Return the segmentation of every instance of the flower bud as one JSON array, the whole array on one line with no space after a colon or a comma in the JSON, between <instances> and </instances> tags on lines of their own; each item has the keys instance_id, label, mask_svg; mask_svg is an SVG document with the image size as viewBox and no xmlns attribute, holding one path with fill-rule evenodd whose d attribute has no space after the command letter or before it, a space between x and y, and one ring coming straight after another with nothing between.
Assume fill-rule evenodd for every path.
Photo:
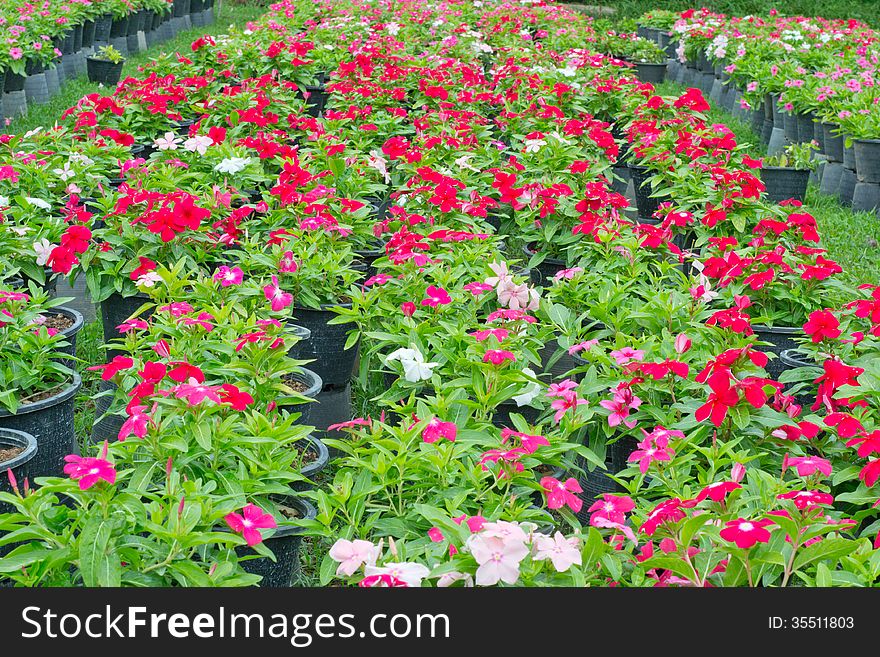
<instances>
[{"instance_id":1,"label":"flower bud","mask_svg":"<svg viewBox=\"0 0 880 657\"><path fill-rule=\"evenodd\" d=\"M675 339L674 347L677 354L683 354L689 350L692 346L692 342L690 338L684 333L680 333Z\"/></svg>"}]
</instances>

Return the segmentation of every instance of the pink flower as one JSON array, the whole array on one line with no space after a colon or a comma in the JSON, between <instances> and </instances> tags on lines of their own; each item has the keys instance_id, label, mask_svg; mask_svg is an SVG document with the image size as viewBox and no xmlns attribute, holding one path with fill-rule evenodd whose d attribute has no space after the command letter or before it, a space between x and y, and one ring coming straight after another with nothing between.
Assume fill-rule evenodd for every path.
<instances>
[{"instance_id":1,"label":"pink flower","mask_svg":"<svg viewBox=\"0 0 880 657\"><path fill-rule=\"evenodd\" d=\"M738 483L742 481L745 475L746 470L744 465L740 463L735 463L731 469L731 478L733 481Z\"/></svg>"},{"instance_id":2,"label":"pink flower","mask_svg":"<svg viewBox=\"0 0 880 657\"><path fill-rule=\"evenodd\" d=\"M683 354L687 352L692 346L692 342L690 338L684 333L680 333L675 339L674 346L675 351L679 354Z\"/></svg>"},{"instance_id":3,"label":"pink flower","mask_svg":"<svg viewBox=\"0 0 880 657\"><path fill-rule=\"evenodd\" d=\"M545 477L540 480L540 483L545 492L547 499L547 508L554 510L567 506L576 513L580 511L582 507L582 500L575 494L583 492L581 487L576 479L572 478L568 478L565 482L561 482L555 478L551 477Z\"/></svg>"},{"instance_id":4,"label":"pink flower","mask_svg":"<svg viewBox=\"0 0 880 657\"><path fill-rule=\"evenodd\" d=\"M426 290L427 297L421 301L421 306L426 306L435 307L439 305L446 305L451 303L451 299L447 292L442 288L431 285Z\"/></svg>"},{"instance_id":5,"label":"pink flower","mask_svg":"<svg viewBox=\"0 0 880 657\"><path fill-rule=\"evenodd\" d=\"M502 429L501 436L502 442L506 442L512 437L518 438L522 447L527 453L532 454L541 446L551 446L546 437L539 435L532 435L519 432L513 430L506 427Z\"/></svg>"},{"instance_id":6,"label":"pink flower","mask_svg":"<svg viewBox=\"0 0 880 657\"><path fill-rule=\"evenodd\" d=\"M615 427L622 423L629 428L634 428L637 424L636 420L629 418L630 412L637 411L642 401L634 395L629 387L619 387L614 390L614 396L612 400L600 400L599 405L610 411L608 419L608 423L610 427Z\"/></svg>"},{"instance_id":7,"label":"pink flower","mask_svg":"<svg viewBox=\"0 0 880 657\"><path fill-rule=\"evenodd\" d=\"M241 533L249 547L256 545L263 541L263 537L259 529L265 529L276 528L277 524L272 515L263 511L260 507L250 503L242 509L242 514L232 513L225 516L224 519L229 527L235 532Z\"/></svg>"},{"instance_id":8,"label":"pink flower","mask_svg":"<svg viewBox=\"0 0 880 657\"><path fill-rule=\"evenodd\" d=\"M486 363L491 363L497 366L501 365L508 360L515 362L516 358L512 352L505 350L487 350L482 360Z\"/></svg>"},{"instance_id":9,"label":"pink flower","mask_svg":"<svg viewBox=\"0 0 880 657\"><path fill-rule=\"evenodd\" d=\"M277 277L272 275L272 284L264 287L263 289L266 299L271 302L271 309L276 312L284 309L291 305L293 301L292 295L283 291L279 286Z\"/></svg>"},{"instance_id":10,"label":"pink flower","mask_svg":"<svg viewBox=\"0 0 880 657\"><path fill-rule=\"evenodd\" d=\"M403 314L407 317L412 317L416 310L416 305L412 302L405 302L401 304L401 310Z\"/></svg>"},{"instance_id":11,"label":"pink flower","mask_svg":"<svg viewBox=\"0 0 880 657\"><path fill-rule=\"evenodd\" d=\"M500 538L486 536L482 534L475 534L470 537L467 542L468 549L479 565L476 574L476 584L480 586L492 586L501 581L511 585L516 583L519 577L519 564L528 554L528 549L523 541L511 540L504 540Z\"/></svg>"},{"instance_id":12,"label":"pink flower","mask_svg":"<svg viewBox=\"0 0 880 657\"><path fill-rule=\"evenodd\" d=\"M554 276L554 280L569 279L574 278L577 274L581 273L585 270L580 267L571 267L573 268L563 269L557 272Z\"/></svg>"},{"instance_id":13,"label":"pink flower","mask_svg":"<svg viewBox=\"0 0 880 657\"><path fill-rule=\"evenodd\" d=\"M625 521L625 514L635 509L635 503L630 497L623 495L618 496L608 493L604 493L601 500L598 500L591 505L588 510L591 514L590 523L593 526L598 526L593 521L601 518L614 523L623 524Z\"/></svg>"},{"instance_id":14,"label":"pink flower","mask_svg":"<svg viewBox=\"0 0 880 657\"><path fill-rule=\"evenodd\" d=\"M597 339L589 339L591 340L584 341L574 345L568 348L568 355L574 355L582 351L589 350L594 346L598 344L599 340Z\"/></svg>"},{"instance_id":15,"label":"pink flower","mask_svg":"<svg viewBox=\"0 0 880 657\"><path fill-rule=\"evenodd\" d=\"M676 431L669 431L661 427L657 427L650 434L642 429L645 438L638 444L638 448L628 458L629 462L639 462L640 473L646 474L652 462L670 461L675 452L668 448L669 435L683 438L683 433Z\"/></svg>"},{"instance_id":16,"label":"pink flower","mask_svg":"<svg viewBox=\"0 0 880 657\"><path fill-rule=\"evenodd\" d=\"M18 60L22 58L24 51L18 47L14 47L9 50L10 57L14 60Z\"/></svg>"},{"instance_id":17,"label":"pink flower","mask_svg":"<svg viewBox=\"0 0 880 657\"><path fill-rule=\"evenodd\" d=\"M624 347L622 349L610 352L610 356L614 358L618 365L622 366L634 361L643 361L645 351L631 348L632 347Z\"/></svg>"},{"instance_id":18,"label":"pink flower","mask_svg":"<svg viewBox=\"0 0 880 657\"><path fill-rule=\"evenodd\" d=\"M102 479L110 484L115 484L117 474L113 464L106 460L108 445L105 440L100 457L83 457L76 455L69 455L64 457L66 464L62 470L72 479L79 482L79 489L84 491L90 488Z\"/></svg>"},{"instance_id":19,"label":"pink flower","mask_svg":"<svg viewBox=\"0 0 880 657\"><path fill-rule=\"evenodd\" d=\"M285 251L283 254L278 266L278 271L282 273L295 273L298 268L297 264L291 251Z\"/></svg>"},{"instance_id":20,"label":"pink flower","mask_svg":"<svg viewBox=\"0 0 880 657\"><path fill-rule=\"evenodd\" d=\"M477 282L473 282L463 286L463 290L470 292L474 296L479 296L487 292L491 291L493 287L484 283Z\"/></svg>"},{"instance_id":21,"label":"pink flower","mask_svg":"<svg viewBox=\"0 0 880 657\"><path fill-rule=\"evenodd\" d=\"M445 438L454 443L457 433L457 428L454 423L442 421L436 418L432 418L428 423L422 432L423 441L427 443L432 443L436 442L441 438Z\"/></svg>"},{"instance_id":22,"label":"pink flower","mask_svg":"<svg viewBox=\"0 0 880 657\"><path fill-rule=\"evenodd\" d=\"M827 460L819 457L810 456L806 457L789 457L787 461L787 466L795 468L799 476L804 477L809 476L817 472L819 472L827 477L831 476L832 472L832 464Z\"/></svg>"},{"instance_id":23,"label":"pink flower","mask_svg":"<svg viewBox=\"0 0 880 657\"><path fill-rule=\"evenodd\" d=\"M833 495L819 491L791 491L787 493L777 495L777 499L781 499L792 500L796 508L800 510L811 509L821 505L832 505L834 501Z\"/></svg>"},{"instance_id":24,"label":"pink flower","mask_svg":"<svg viewBox=\"0 0 880 657\"><path fill-rule=\"evenodd\" d=\"M565 572L573 565L582 565L582 558L579 540L575 537L567 538L557 530L552 538L543 534L535 534L533 544L535 551L535 560L542 560L549 559L557 572Z\"/></svg>"},{"instance_id":25,"label":"pink flower","mask_svg":"<svg viewBox=\"0 0 880 657\"><path fill-rule=\"evenodd\" d=\"M231 268L227 266L220 266L213 277L214 280L219 282L222 287L227 287L233 285L238 285L242 283L243 279L243 271L238 267Z\"/></svg>"},{"instance_id":26,"label":"pink flower","mask_svg":"<svg viewBox=\"0 0 880 657\"><path fill-rule=\"evenodd\" d=\"M146 436L148 426L150 421L150 417L144 413L146 406L140 405L135 405L129 411L129 416L123 424L118 434L118 440L123 441L128 437L132 435L142 439Z\"/></svg>"},{"instance_id":27,"label":"pink flower","mask_svg":"<svg viewBox=\"0 0 880 657\"><path fill-rule=\"evenodd\" d=\"M568 392L577 388L578 386L577 382L570 379L566 379L558 383L553 383L548 386L547 396L548 398L559 397L564 397Z\"/></svg>"},{"instance_id":28,"label":"pink flower","mask_svg":"<svg viewBox=\"0 0 880 657\"><path fill-rule=\"evenodd\" d=\"M428 532L428 536L432 542L437 543L443 542L445 539L440 529L436 527L432 527Z\"/></svg>"},{"instance_id":29,"label":"pink flower","mask_svg":"<svg viewBox=\"0 0 880 657\"><path fill-rule=\"evenodd\" d=\"M471 336L475 337L477 341L481 342L487 340L490 336L494 336L499 343L506 339L509 335L509 331L507 329L499 328L489 329L475 331L470 333Z\"/></svg>"},{"instance_id":30,"label":"pink flower","mask_svg":"<svg viewBox=\"0 0 880 657\"><path fill-rule=\"evenodd\" d=\"M363 565L374 565L379 555L379 548L369 541L357 539L353 541L345 539L338 539L329 551L329 556L339 563L336 572L336 576L350 576Z\"/></svg>"},{"instance_id":31,"label":"pink flower","mask_svg":"<svg viewBox=\"0 0 880 657\"><path fill-rule=\"evenodd\" d=\"M566 413L570 410L575 409L580 405L584 405L588 404L587 400L579 398L575 392L571 391L567 391L558 398L553 400L551 404L551 408L557 411L554 416L554 423L558 424Z\"/></svg>"},{"instance_id":32,"label":"pink flower","mask_svg":"<svg viewBox=\"0 0 880 657\"><path fill-rule=\"evenodd\" d=\"M765 527L774 524L772 520L767 519L755 520L749 520L742 518L736 520L728 521L725 528L721 530L720 534L721 538L727 541L735 543L740 548L745 549L749 549L757 543L768 543L772 534Z\"/></svg>"},{"instance_id":33,"label":"pink flower","mask_svg":"<svg viewBox=\"0 0 880 657\"><path fill-rule=\"evenodd\" d=\"M178 398L186 400L189 406L195 406L206 400L210 401L217 404L221 404L221 399L215 389L210 386L200 384L194 379L190 379L188 383L178 385L171 389Z\"/></svg>"}]
</instances>

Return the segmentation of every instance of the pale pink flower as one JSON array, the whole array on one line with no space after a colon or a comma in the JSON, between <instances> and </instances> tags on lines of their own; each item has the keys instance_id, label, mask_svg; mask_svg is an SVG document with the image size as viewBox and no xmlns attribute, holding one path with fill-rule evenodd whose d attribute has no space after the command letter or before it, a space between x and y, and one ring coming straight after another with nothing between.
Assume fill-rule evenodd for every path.
<instances>
[{"instance_id":1,"label":"pale pink flower","mask_svg":"<svg viewBox=\"0 0 880 657\"><path fill-rule=\"evenodd\" d=\"M500 538L487 536L482 534L474 534L468 539L467 544L468 549L479 565L476 574L476 584L480 586L492 586L501 581L511 585L516 583L519 578L519 564L528 554L528 549L525 543L517 540L504 540Z\"/></svg>"},{"instance_id":2,"label":"pale pink flower","mask_svg":"<svg viewBox=\"0 0 880 657\"><path fill-rule=\"evenodd\" d=\"M533 545L535 552L535 560L542 560L549 559L557 572L565 572L573 565L582 565L582 556L580 550L580 542L576 537L566 538L561 532L557 531L552 538L543 534L534 534Z\"/></svg>"},{"instance_id":3,"label":"pale pink flower","mask_svg":"<svg viewBox=\"0 0 880 657\"><path fill-rule=\"evenodd\" d=\"M369 541L358 539L352 541L345 539L338 539L329 551L329 556L339 563L336 572L336 576L351 576L363 565L374 566L379 555L379 548Z\"/></svg>"},{"instance_id":4,"label":"pale pink flower","mask_svg":"<svg viewBox=\"0 0 880 657\"><path fill-rule=\"evenodd\" d=\"M421 564L408 562L390 562L383 566L367 565L364 570L366 577L388 575L410 587L420 587L423 579L429 575L430 571L426 566Z\"/></svg>"}]
</instances>

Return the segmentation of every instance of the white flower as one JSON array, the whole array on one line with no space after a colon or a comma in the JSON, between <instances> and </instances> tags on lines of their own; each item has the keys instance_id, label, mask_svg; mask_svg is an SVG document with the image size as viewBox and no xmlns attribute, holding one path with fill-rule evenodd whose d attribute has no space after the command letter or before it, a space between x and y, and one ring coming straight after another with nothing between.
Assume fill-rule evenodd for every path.
<instances>
[{"instance_id":1,"label":"white flower","mask_svg":"<svg viewBox=\"0 0 880 657\"><path fill-rule=\"evenodd\" d=\"M388 33L393 36L396 36L399 32L402 26L394 22L386 24L385 28Z\"/></svg>"},{"instance_id":2,"label":"white flower","mask_svg":"<svg viewBox=\"0 0 880 657\"><path fill-rule=\"evenodd\" d=\"M137 279L136 284L138 286L142 286L146 288L151 288L155 286L155 284L162 282L161 276L155 272L149 272L144 274Z\"/></svg>"},{"instance_id":3,"label":"white flower","mask_svg":"<svg viewBox=\"0 0 880 657\"><path fill-rule=\"evenodd\" d=\"M475 172L479 172L479 169L469 164L470 160L475 155L467 153L453 161L460 168L465 168Z\"/></svg>"},{"instance_id":4,"label":"white flower","mask_svg":"<svg viewBox=\"0 0 880 657\"><path fill-rule=\"evenodd\" d=\"M42 209L47 210L51 209L51 205L47 202L41 199L37 198L29 197L25 197L25 200L30 204L37 207Z\"/></svg>"},{"instance_id":5,"label":"white flower","mask_svg":"<svg viewBox=\"0 0 880 657\"><path fill-rule=\"evenodd\" d=\"M387 163L380 150L374 150L370 152L368 159L368 166L377 170L383 177L386 183L390 182L390 176L387 169Z\"/></svg>"},{"instance_id":6,"label":"white flower","mask_svg":"<svg viewBox=\"0 0 880 657\"><path fill-rule=\"evenodd\" d=\"M399 360L404 370L404 379L413 383L431 378L433 368L437 367L439 363L425 362L424 357L418 349L412 348L400 348L390 354L386 357L386 363L395 360Z\"/></svg>"},{"instance_id":7,"label":"white flower","mask_svg":"<svg viewBox=\"0 0 880 657\"><path fill-rule=\"evenodd\" d=\"M540 384L533 382L529 382L525 389L520 394L513 397L512 398L516 403L518 407L527 406L537 397L539 396L542 390L542 386ZM535 372L529 368L524 368L522 373L534 378L538 378Z\"/></svg>"},{"instance_id":8,"label":"white flower","mask_svg":"<svg viewBox=\"0 0 880 657\"><path fill-rule=\"evenodd\" d=\"M14 226L9 229L17 235L17 236L21 237L25 235L31 231L31 228L26 226Z\"/></svg>"},{"instance_id":9,"label":"white flower","mask_svg":"<svg viewBox=\"0 0 880 657\"><path fill-rule=\"evenodd\" d=\"M5 196L1 195L0 196L0 206L6 207L9 206L9 198Z\"/></svg>"},{"instance_id":10,"label":"white flower","mask_svg":"<svg viewBox=\"0 0 880 657\"><path fill-rule=\"evenodd\" d=\"M420 587L423 579L428 576L430 570L422 564L402 562L398 563L391 562L383 566L374 566L368 565L364 567L364 572L367 577L375 575L389 575L400 581L404 582L410 587Z\"/></svg>"},{"instance_id":11,"label":"white flower","mask_svg":"<svg viewBox=\"0 0 880 657\"><path fill-rule=\"evenodd\" d=\"M52 251L56 246L48 241L45 237L40 240L33 243L33 248L37 257L36 262L38 266L45 266L47 263Z\"/></svg>"},{"instance_id":12,"label":"white flower","mask_svg":"<svg viewBox=\"0 0 880 657\"><path fill-rule=\"evenodd\" d=\"M484 284L499 288L500 288L508 282L512 281L510 274L508 271L506 262L492 262L489 266L492 271L497 275L493 277L489 277L484 280Z\"/></svg>"},{"instance_id":13,"label":"white flower","mask_svg":"<svg viewBox=\"0 0 880 657\"><path fill-rule=\"evenodd\" d=\"M65 163L63 168L59 168L53 169L53 173L59 177L62 181L67 182L68 180L76 175L76 172L71 169L69 163Z\"/></svg>"},{"instance_id":14,"label":"white flower","mask_svg":"<svg viewBox=\"0 0 880 657\"><path fill-rule=\"evenodd\" d=\"M243 158L234 157L223 159L214 169L220 173L235 174L245 169L250 162L250 158Z\"/></svg>"},{"instance_id":15,"label":"white flower","mask_svg":"<svg viewBox=\"0 0 880 657\"><path fill-rule=\"evenodd\" d=\"M162 151L169 150L177 150L177 146L181 143L181 139L177 137L174 133L169 131L164 136L154 140L154 145L157 149Z\"/></svg>"},{"instance_id":16,"label":"white flower","mask_svg":"<svg viewBox=\"0 0 880 657\"><path fill-rule=\"evenodd\" d=\"M204 135L196 135L198 136L191 137L184 142L184 147L187 151L200 153L200 155L204 155L209 147L213 144L213 140L209 137Z\"/></svg>"},{"instance_id":17,"label":"white flower","mask_svg":"<svg viewBox=\"0 0 880 657\"><path fill-rule=\"evenodd\" d=\"M541 148L546 144L546 140L542 139L526 139L524 143L525 143L525 153L535 153L539 152Z\"/></svg>"}]
</instances>

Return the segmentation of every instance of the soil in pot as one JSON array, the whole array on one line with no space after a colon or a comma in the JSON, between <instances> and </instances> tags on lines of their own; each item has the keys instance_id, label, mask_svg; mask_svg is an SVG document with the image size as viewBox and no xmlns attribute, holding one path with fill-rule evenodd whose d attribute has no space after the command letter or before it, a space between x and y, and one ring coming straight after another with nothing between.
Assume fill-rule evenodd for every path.
<instances>
[{"instance_id":1,"label":"soil in pot","mask_svg":"<svg viewBox=\"0 0 880 657\"><path fill-rule=\"evenodd\" d=\"M314 486L313 482L316 476L326 467L329 462L329 452L326 446L320 439L310 436L308 445L305 449L301 463L300 473L310 481L299 481L291 483L291 488L296 491L302 491L311 490Z\"/></svg>"},{"instance_id":2,"label":"soil in pot","mask_svg":"<svg viewBox=\"0 0 880 657\"><path fill-rule=\"evenodd\" d=\"M29 468L29 464L37 454L38 448L36 438L29 433L7 429L0 429L0 491L9 493L13 491L7 472L11 471L18 483L19 489L22 490L24 479L32 476ZM0 514L9 512L13 510L7 505L0 503Z\"/></svg>"},{"instance_id":3,"label":"soil in pot","mask_svg":"<svg viewBox=\"0 0 880 657\"><path fill-rule=\"evenodd\" d=\"M281 378L283 383L299 394L312 400L316 400L323 387L323 382L320 376L310 369L302 368L301 372L288 374ZM314 422L313 413L316 401L298 403L285 403L281 408L291 413L301 413L296 423L303 425L316 426Z\"/></svg>"},{"instance_id":4,"label":"soil in pot","mask_svg":"<svg viewBox=\"0 0 880 657\"><path fill-rule=\"evenodd\" d=\"M74 368L74 362L72 359L76 354L77 336L84 325L84 319L81 313L73 309L64 307L56 307L44 315L45 321L43 326L54 329L62 334L69 346L59 348L58 351L71 357L71 359L61 359L62 364L68 367Z\"/></svg>"}]
</instances>

